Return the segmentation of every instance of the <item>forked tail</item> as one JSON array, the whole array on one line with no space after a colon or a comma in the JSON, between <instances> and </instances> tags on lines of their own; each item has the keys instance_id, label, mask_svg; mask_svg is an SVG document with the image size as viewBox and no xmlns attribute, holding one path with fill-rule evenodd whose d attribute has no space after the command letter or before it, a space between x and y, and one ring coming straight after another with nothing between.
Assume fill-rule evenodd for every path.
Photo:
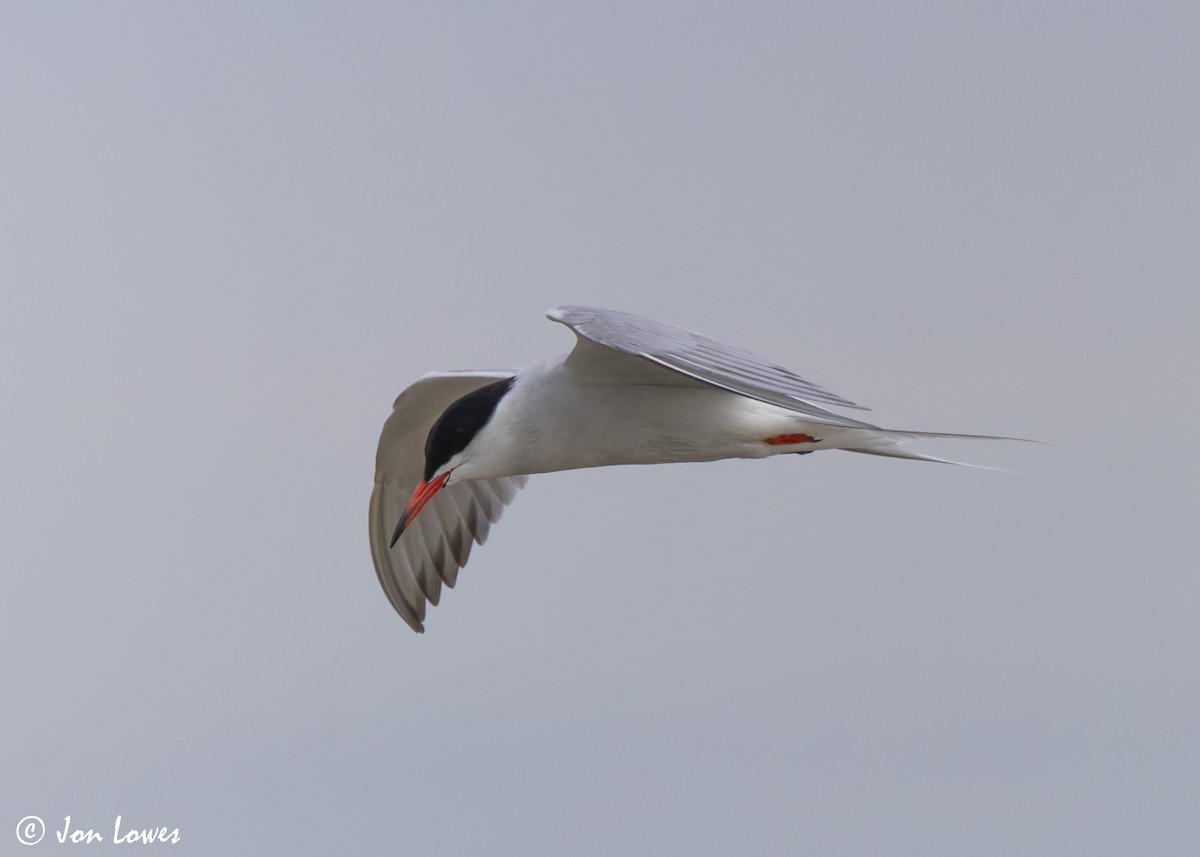
<instances>
[{"instance_id":1,"label":"forked tail","mask_svg":"<svg viewBox=\"0 0 1200 857\"><path fill-rule=\"evenodd\" d=\"M864 439L864 445L859 447L843 447L844 451L866 454L955 465L981 469L1008 472L1003 469L961 462L911 451L904 448L901 444L906 439L932 438L982 440L1001 440L1036 443L1040 442L1024 438L935 432L881 429L874 429Z\"/></svg>"}]
</instances>

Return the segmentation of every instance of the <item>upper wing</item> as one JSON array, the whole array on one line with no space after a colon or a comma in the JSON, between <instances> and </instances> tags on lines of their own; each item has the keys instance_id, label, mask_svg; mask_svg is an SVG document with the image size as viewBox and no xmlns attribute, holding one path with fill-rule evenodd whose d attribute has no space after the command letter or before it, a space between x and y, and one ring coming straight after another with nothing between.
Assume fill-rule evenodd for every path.
<instances>
[{"instance_id":1,"label":"upper wing","mask_svg":"<svg viewBox=\"0 0 1200 857\"><path fill-rule=\"evenodd\" d=\"M747 351L683 329L647 320L631 314L589 307L565 306L548 311L547 317L571 328L581 340L571 358L584 350L585 340L625 354L632 355L697 381L825 421L848 426L865 426L869 425L826 410L817 403L867 410L808 381L792 372Z\"/></svg>"},{"instance_id":2,"label":"upper wing","mask_svg":"<svg viewBox=\"0 0 1200 857\"><path fill-rule=\"evenodd\" d=\"M526 480L526 476L453 483L437 493L394 546L388 546L393 528L422 476L425 440L432 423L453 401L486 384L515 375L515 370L430 373L424 376L400 394L382 432L378 447L374 488L370 502L369 528L372 557L381 584L394 608L416 632L422 632L426 600L438 604L442 582L453 588L459 569L466 564L473 542L484 543L490 527Z\"/></svg>"}]
</instances>

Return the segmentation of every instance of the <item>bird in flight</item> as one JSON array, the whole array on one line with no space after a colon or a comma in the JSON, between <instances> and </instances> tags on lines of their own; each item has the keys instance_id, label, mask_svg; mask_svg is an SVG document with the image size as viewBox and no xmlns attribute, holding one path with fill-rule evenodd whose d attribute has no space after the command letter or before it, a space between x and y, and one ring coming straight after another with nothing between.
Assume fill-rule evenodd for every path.
<instances>
[{"instance_id":1,"label":"bird in flight","mask_svg":"<svg viewBox=\"0 0 1200 857\"><path fill-rule=\"evenodd\" d=\"M620 312L580 306L560 306L546 316L570 328L578 339L571 353L524 369L433 372L420 378L400 394L380 436L369 516L370 547L378 578L393 607L414 630L423 633L426 601L438 605L443 584L452 588L475 543L481 544L530 474L611 465L706 461L808 453L831 449L916 460L956 463L903 449L900 442L917 437L1008 439L989 436L889 430L831 411L828 407L865 409L747 351L686 330Z\"/></svg>"}]
</instances>

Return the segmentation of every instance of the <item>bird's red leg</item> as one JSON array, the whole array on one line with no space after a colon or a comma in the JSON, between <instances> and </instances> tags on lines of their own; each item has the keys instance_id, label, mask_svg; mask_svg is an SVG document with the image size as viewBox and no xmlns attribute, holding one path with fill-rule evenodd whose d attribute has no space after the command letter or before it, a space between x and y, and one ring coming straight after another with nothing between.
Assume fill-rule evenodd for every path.
<instances>
[{"instance_id":1,"label":"bird's red leg","mask_svg":"<svg viewBox=\"0 0 1200 857\"><path fill-rule=\"evenodd\" d=\"M771 445L787 445L803 443L817 443L821 440L807 434L797 433L799 434L784 434L766 438L764 442Z\"/></svg>"}]
</instances>

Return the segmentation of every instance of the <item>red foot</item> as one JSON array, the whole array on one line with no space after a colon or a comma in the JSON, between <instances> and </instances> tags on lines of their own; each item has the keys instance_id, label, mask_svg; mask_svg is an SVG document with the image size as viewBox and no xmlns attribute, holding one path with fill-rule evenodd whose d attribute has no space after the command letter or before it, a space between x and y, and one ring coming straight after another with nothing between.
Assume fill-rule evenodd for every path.
<instances>
[{"instance_id":1,"label":"red foot","mask_svg":"<svg viewBox=\"0 0 1200 857\"><path fill-rule=\"evenodd\" d=\"M765 443L773 445L786 445L802 443L814 443L820 441L808 434L784 434L765 439Z\"/></svg>"}]
</instances>

